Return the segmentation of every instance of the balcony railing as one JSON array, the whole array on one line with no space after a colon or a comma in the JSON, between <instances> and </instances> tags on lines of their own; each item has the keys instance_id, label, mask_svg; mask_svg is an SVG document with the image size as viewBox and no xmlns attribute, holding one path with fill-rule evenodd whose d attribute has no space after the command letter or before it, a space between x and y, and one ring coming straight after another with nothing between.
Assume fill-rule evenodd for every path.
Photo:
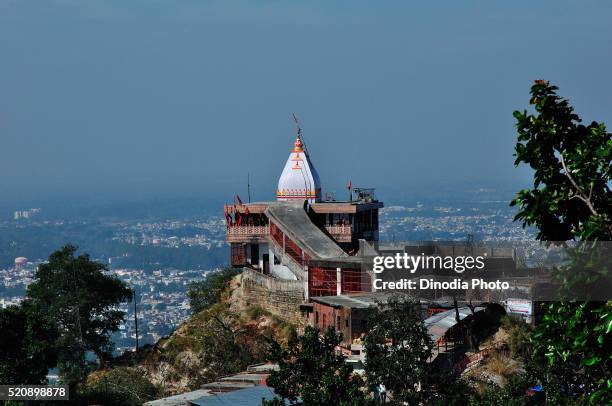
<instances>
[{"instance_id":1,"label":"balcony railing","mask_svg":"<svg viewBox=\"0 0 612 406\"><path fill-rule=\"evenodd\" d=\"M331 234L346 235L351 235L352 229L353 228L349 225L326 225L325 227L327 231Z\"/></svg>"},{"instance_id":2,"label":"balcony railing","mask_svg":"<svg viewBox=\"0 0 612 406\"><path fill-rule=\"evenodd\" d=\"M349 225L326 225L325 228L328 233L336 240L339 242L351 242L352 232L352 227Z\"/></svg>"},{"instance_id":3,"label":"balcony railing","mask_svg":"<svg viewBox=\"0 0 612 406\"><path fill-rule=\"evenodd\" d=\"M238 225L227 226L226 235L229 237L263 237L269 235L270 231L269 225L260 226L246 225L236 226Z\"/></svg>"}]
</instances>

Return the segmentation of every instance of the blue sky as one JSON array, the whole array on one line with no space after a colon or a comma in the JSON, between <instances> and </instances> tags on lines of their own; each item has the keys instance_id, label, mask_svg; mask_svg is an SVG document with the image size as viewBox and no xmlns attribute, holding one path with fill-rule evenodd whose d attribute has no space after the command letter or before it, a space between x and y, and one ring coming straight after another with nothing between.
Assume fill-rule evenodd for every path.
<instances>
[{"instance_id":1,"label":"blue sky","mask_svg":"<svg viewBox=\"0 0 612 406\"><path fill-rule=\"evenodd\" d=\"M150 196L245 194L246 172L250 172L256 199L270 199L294 138L292 111L299 116L314 163L321 176L324 190L342 193L348 178L356 185L376 186L389 196L398 193L408 195L451 185L479 185L509 189L529 184L528 171L514 169L512 155L515 138L512 110L526 108L533 79L544 78L556 83L584 119L612 123L612 23L612 1L488 1L384 2L91 1L66 0L49 2L4 0L0 4L0 196L3 200L100 197L128 199Z\"/></svg>"}]
</instances>

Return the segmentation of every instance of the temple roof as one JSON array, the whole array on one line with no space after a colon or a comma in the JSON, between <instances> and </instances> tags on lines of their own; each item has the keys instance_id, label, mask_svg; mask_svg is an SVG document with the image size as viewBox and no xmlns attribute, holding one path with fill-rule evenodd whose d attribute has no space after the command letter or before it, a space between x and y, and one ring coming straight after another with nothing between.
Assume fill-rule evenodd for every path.
<instances>
[{"instance_id":1,"label":"temple roof","mask_svg":"<svg viewBox=\"0 0 612 406\"><path fill-rule=\"evenodd\" d=\"M298 135L294 144L294 148L291 152L279 179L277 191L277 199L281 201L299 201L308 200L310 204L321 200L321 185L319 176L310 159L308 152L304 149L302 138Z\"/></svg>"}]
</instances>

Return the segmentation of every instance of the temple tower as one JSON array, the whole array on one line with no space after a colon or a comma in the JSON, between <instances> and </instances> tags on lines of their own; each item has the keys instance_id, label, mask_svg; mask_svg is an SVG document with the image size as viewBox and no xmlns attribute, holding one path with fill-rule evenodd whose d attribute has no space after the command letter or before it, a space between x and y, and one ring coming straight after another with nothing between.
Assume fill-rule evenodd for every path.
<instances>
[{"instance_id":1,"label":"temple tower","mask_svg":"<svg viewBox=\"0 0 612 406\"><path fill-rule=\"evenodd\" d=\"M299 201L308 200L309 204L321 201L321 185L319 176L311 161L308 153L305 149L300 135L299 134L294 143L294 148L290 153L280 177L278 183L276 195L278 201Z\"/></svg>"}]
</instances>

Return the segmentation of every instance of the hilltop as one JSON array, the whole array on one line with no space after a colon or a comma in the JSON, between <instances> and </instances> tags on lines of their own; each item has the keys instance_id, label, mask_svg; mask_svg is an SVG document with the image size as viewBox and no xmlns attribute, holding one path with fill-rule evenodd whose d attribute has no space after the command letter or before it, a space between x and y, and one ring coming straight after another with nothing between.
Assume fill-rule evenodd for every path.
<instances>
[{"instance_id":1,"label":"hilltop","mask_svg":"<svg viewBox=\"0 0 612 406\"><path fill-rule=\"evenodd\" d=\"M240 297L241 274L230 280L219 301L206 309L194 314L169 336L158 341L155 345L142 349L138 357L138 367L143 370L150 381L160 388L160 393L166 396L198 388L203 383L244 370L248 365L264 361L270 341L286 342L291 335L295 334L295 326L284 321L258 306L235 305L243 302Z\"/></svg>"}]
</instances>

